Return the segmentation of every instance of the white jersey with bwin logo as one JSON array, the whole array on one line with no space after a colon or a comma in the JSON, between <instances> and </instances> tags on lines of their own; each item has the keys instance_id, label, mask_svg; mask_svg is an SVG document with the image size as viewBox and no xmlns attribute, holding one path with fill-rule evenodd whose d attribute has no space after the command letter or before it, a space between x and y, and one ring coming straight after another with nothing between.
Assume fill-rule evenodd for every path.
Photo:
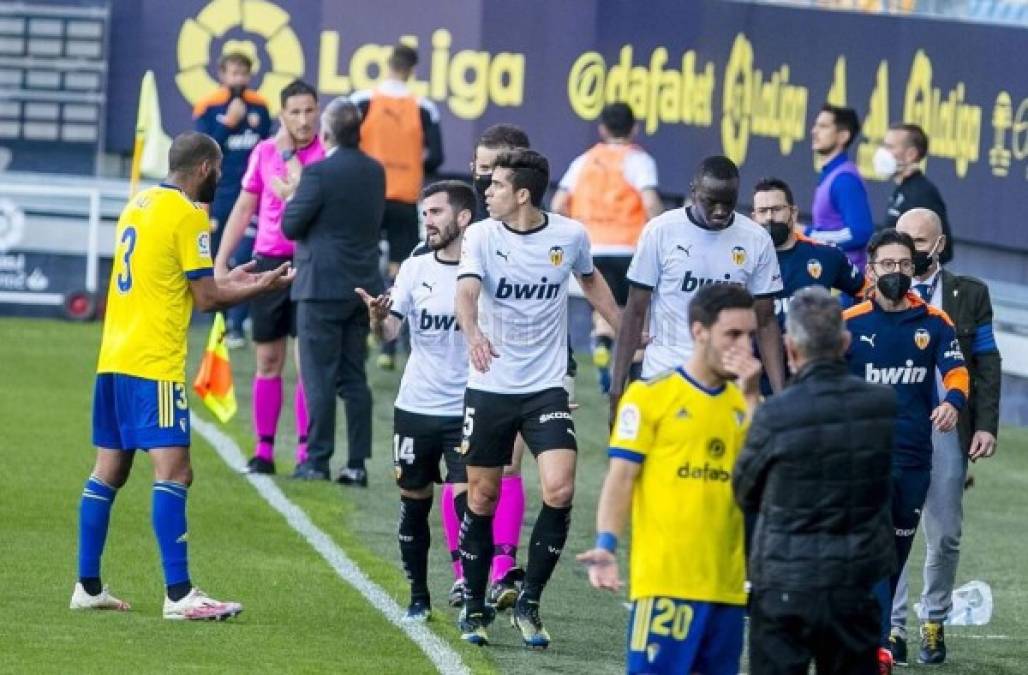
<instances>
[{"instance_id":1,"label":"white jersey with bwin logo","mask_svg":"<svg viewBox=\"0 0 1028 675\"><path fill-rule=\"evenodd\" d=\"M647 378L682 365L691 357L693 343L688 318L688 306L694 294L704 285L722 283L739 284L755 296L771 296L782 289L782 280L773 243L765 228L736 212L732 223L724 230L708 230L697 225L689 216L685 207L663 213L651 220L644 229L627 275L631 284L652 290L648 331L652 341L645 347L642 377Z\"/></svg>"},{"instance_id":2,"label":"white jersey with bwin logo","mask_svg":"<svg viewBox=\"0 0 1028 675\"><path fill-rule=\"evenodd\" d=\"M474 276L482 280L479 308L479 325L498 353L485 374L471 367L467 388L496 393L532 393L561 386L567 369L567 312L569 280L572 274L590 275L594 272L587 231L579 222L551 213L544 213L544 224L528 232L517 232L500 221L488 219L470 226L464 236L459 276Z\"/></svg>"},{"instance_id":3,"label":"white jersey with bwin logo","mask_svg":"<svg viewBox=\"0 0 1028 675\"><path fill-rule=\"evenodd\" d=\"M464 392L468 373L468 353L465 339L458 326L455 313L455 299L458 263L440 261L434 251L409 258L401 265L390 294L393 300L391 311L397 318L407 321L410 333L411 353L406 365L394 406L405 411L422 415L462 417Z\"/></svg>"}]
</instances>

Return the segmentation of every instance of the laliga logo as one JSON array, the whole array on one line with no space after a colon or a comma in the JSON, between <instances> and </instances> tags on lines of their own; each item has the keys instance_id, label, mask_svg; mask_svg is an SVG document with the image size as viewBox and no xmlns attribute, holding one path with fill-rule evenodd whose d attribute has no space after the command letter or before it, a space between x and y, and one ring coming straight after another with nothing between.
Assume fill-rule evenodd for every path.
<instances>
[{"instance_id":1,"label":"laliga logo","mask_svg":"<svg viewBox=\"0 0 1028 675\"><path fill-rule=\"evenodd\" d=\"M267 55L270 64L260 80L258 90L267 100L271 115L278 113L280 90L294 79L302 76L304 71L304 56L299 40L289 25L290 17L286 11L266 0L213 0L194 18L187 19L183 24L178 37L177 50L179 72L176 76L176 82L182 94L192 105L219 86L208 70L209 64L216 62L221 55L233 52L241 52L253 59L255 75L261 72L262 53Z\"/></svg>"},{"instance_id":2,"label":"laliga logo","mask_svg":"<svg viewBox=\"0 0 1028 675\"><path fill-rule=\"evenodd\" d=\"M22 240L25 224L24 212L12 201L8 199L0 199L0 253L12 248Z\"/></svg>"}]
</instances>

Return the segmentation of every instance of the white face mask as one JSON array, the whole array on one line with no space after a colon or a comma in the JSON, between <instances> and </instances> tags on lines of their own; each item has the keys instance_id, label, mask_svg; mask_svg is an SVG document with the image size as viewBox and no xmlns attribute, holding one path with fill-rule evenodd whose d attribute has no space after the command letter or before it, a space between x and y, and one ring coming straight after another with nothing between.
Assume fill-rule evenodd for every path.
<instances>
[{"instance_id":1,"label":"white face mask","mask_svg":"<svg viewBox=\"0 0 1028 675\"><path fill-rule=\"evenodd\" d=\"M882 178L891 178L899 171L899 163L895 156L883 146L879 146L874 153L872 159L872 164L875 174Z\"/></svg>"}]
</instances>

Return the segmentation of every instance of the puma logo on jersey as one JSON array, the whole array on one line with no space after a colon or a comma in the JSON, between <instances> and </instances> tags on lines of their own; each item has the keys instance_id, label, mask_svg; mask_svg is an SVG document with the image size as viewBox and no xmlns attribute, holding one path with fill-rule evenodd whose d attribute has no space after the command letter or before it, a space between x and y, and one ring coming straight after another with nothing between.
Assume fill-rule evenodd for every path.
<instances>
[{"instance_id":1,"label":"puma logo on jersey","mask_svg":"<svg viewBox=\"0 0 1028 675\"><path fill-rule=\"evenodd\" d=\"M904 367L888 367L876 368L871 363L866 364L865 377L867 382L892 385L897 384L915 384L924 382L927 376L928 369L924 367L915 367L913 360L907 359Z\"/></svg>"},{"instance_id":2,"label":"puma logo on jersey","mask_svg":"<svg viewBox=\"0 0 1028 675\"><path fill-rule=\"evenodd\" d=\"M429 293L433 292L435 284L430 284L427 282L422 281L422 285L423 287L428 289Z\"/></svg>"},{"instance_id":3,"label":"puma logo on jersey","mask_svg":"<svg viewBox=\"0 0 1028 675\"><path fill-rule=\"evenodd\" d=\"M727 284L738 283L731 280L731 273L724 274L722 279L717 279L694 276L691 270L686 271L682 282L681 289L683 292L690 293L695 291L701 287L713 284Z\"/></svg>"},{"instance_id":4,"label":"puma logo on jersey","mask_svg":"<svg viewBox=\"0 0 1028 675\"><path fill-rule=\"evenodd\" d=\"M501 299L513 298L518 299L551 299L558 297L561 283L549 283L546 277L542 277L539 283L513 283L509 281L505 277L501 277L496 289L496 298Z\"/></svg>"},{"instance_id":5,"label":"puma logo on jersey","mask_svg":"<svg viewBox=\"0 0 1028 675\"><path fill-rule=\"evenodd\" d=\"M504 252L499 249L498 248L495 252L496 255L504 259L505 262L509 262L509 256L510 252Z\"/></svg>"},{"instance_id":6,"label":"puma logo on jersey","mask_svg":"<svg viewBox=\"0 0 1028 675\"><path fill-rule=\"evenodd\" d=\"M456 317L451 315L432 315L422 308L419 320L419 328L424 331L431 330L442 330L446 331L453 330L459 330L459 325L457 324Z\"/></svg>"},{"instance_id":7,"label":"puma logo on jersey","mask_svg":"<svg viewBox=\"0 0 1028 675\"><path fill-rule=\"evenodd\" d=\"M875 341L876 334L871 334L870 336L866 335L860 335L860 342L866 342L872 347L870 348L875 348L874 339Z\"/></svg>"},{"instance_id":8,"label":"puma logo on jersey","mask_svg":"<svg viewBox=\"0 0 1028 675\"><path fill-rule=\"evenodd\" d=\"M679 244L680 245L676 245L676 250L680 250L680 251L684 252L687 257L691 257L691 253L692 243L687 247L683 246Z\"/></svg>"}]
</instances>

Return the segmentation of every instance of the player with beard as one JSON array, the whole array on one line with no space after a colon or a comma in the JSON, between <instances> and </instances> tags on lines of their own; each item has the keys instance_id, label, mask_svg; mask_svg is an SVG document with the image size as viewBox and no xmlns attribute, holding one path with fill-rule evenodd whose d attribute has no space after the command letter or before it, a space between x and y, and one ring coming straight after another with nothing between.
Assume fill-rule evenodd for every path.
<instances>
[{"instance_id":1,"label":"player with beard","mask_svg":"<svg viewBox=\"0 0 1028 675\"><path fill-rule=\"evenodd\" d=\"M738 201L739 173L735 164L725 156L712 156L703 160L697 168L690 186L690 204L680 209L671 210L651 220L644 229L628 272L631 287L617 338L610 401L612 418L624 388L633 356L640 343L644 320L648 309L650 342L645 346L642 375L645 380L675 368L689 360L694 345L685 309L698 290L707 284L740 284L755 297L754 309L758 320L757 344L763 367L774 391L780 390L784 382L783 348L780 329L774 311L774 299L783 286L773 242L765 229L742 214L734 211Z\"/></svg>"},{"instance_id":2,"label":"player with beard","mask_svg":"<svg viewBox=\"0 0 1028 675\"><path fill-rule=\"evenodd\" d=\"M467 483L465 468L459 459L464 391L468 372L466 343L456 324L454 306L462 233L472 221L476 201L472 187L458 181L441 181L424 188L420 200L430 254L412 256L402 263L390 293L373 298L363 289L356 290L368 307L373 332L382 340L397 336L405 320L411 332L411 349L395 403L393 447L394 466L401 497L398 536L401 558L411 586L411 601L405 619L412 621L426 621L432 613L426 573L430 543L429 515L433 498L433 484L442 482L439 465L444 458L447 466L446 487Z\"/></svg>"},{"instance_id":3,"label":"player with beard","mask_svg":"<svg viewBox=\"0 0 1028 675\"><path fill-rule=\"evenodd\" d=\"M214 197L223 154L210 136L190 131L175 138L169 153L169 174L163 183L137 194L123 210L116 229L116 244L94 392L93 442L97 449L95 466L83 489L79 512L78 580L70 604L71 609L129 609L128 604L112 595L101 583L100 566L114 499L129 477L136 450L146 451L153 463L152 518L165 578L164 618L179 620L215 620L233 617L243 610L239 603L214 600L193 585L188 569L186 499L193 475L190 459L189 409L185 383L187 333L194 304L204 312L223 309L261 294L287 289L294 276L287 263L260 274L253 274L254 263L236 267L224 278L214 279L208 215L195 202L209 203Z\"/></svg>"}]
</instances>

